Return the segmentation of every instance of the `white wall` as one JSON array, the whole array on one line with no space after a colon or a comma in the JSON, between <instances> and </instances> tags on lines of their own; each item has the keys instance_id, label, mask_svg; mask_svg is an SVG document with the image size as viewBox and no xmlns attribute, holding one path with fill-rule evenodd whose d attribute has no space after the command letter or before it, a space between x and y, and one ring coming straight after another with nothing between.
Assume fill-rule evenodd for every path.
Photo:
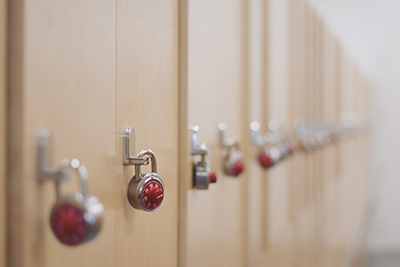
<instances>
[{"instance_id":1,"label":"white wall","mask_svg":"<svg viewBox=\"0 0 400 267\"><path fill-rule=\"evenodd\" d=\"M347 51L355 60L369 77L372 85L371 97L372 119L373 128L371 134L371 163L370 167L371 181L371 196L373 211L373 218L370 235L370 247L373 252L400 251L400 0L310 0L342 43Z\"/></svg>"}]
</instances>

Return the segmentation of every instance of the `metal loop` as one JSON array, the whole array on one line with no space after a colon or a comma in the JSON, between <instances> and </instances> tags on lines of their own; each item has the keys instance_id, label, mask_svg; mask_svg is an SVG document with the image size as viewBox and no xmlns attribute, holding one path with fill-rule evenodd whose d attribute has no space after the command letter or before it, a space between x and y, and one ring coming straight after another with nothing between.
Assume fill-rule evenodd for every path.
<instances>
[{"instance_id":1,"label":"metal loop","mask_svg":"<svg viewBox=\"0 0 400 267\"><path fill-rule=\"evenodd\" d=\"M46 180L66 180L69 178L66 174L66 169L69 165L68 159L62 159L59 164L55 169L50 167L52 157L51 142L51 134L49 130L43 130L39 132L38 139L38 179L41 183Z\"/></svg>"},{"instance_id":2,"label":"metal loop","mask_svg":"<svg viewBox=\"0 0 400 267\"><path fill-rule=\"evenodd\" d=\"M138 181L140 180L141 170L141 165L148 165L149 163L149 159L151 159L151 163L152 172L156 173L157 171L157 163L155 154L152 150L148 149L144 149L138 153L137 158L142 158L145 156L149 156L143 160L148 164L137 164L135 167L136 176L136 180Z\"/></svg>"},{"instance_id":3,"label":"metal loop","mask_svg":"<svg viewBox=\"0 0 400 267\"><path fill-rule=\"evenodd\" d=\"M80 192L84 198L88 198L87 180L89 176L87 169L78 159L74 158L69 162L69 163L66 169L66 175L68 175L68 177L72 177L71 176L67 170L70 169L76 173L78 177L80 189ZM57 180L56 183L56 189L57 197L60 198L63 196L60 191L60 182L63 180Z\"/></svg>"},{"instance_id":4,"label":"metal loop","mask_svg":"<svg viewBox=\"0 0 400 267\"><path fill-rule=\"evenodd\" d=\"M228 128L226 124L222 122L218 124L218 128L220 131L220 139L221 147L227 147L232 153L232 150L238 150L239 144L239 138L235 136L230 138L227 138L227 130Z\"/></svg>"}]
</instances>

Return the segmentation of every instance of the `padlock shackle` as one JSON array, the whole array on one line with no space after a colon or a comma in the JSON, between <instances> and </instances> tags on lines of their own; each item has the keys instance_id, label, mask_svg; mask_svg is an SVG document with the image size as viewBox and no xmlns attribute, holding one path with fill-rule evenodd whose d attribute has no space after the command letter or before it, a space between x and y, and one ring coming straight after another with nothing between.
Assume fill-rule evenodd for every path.
<instances>
[{"instance_id":1,"label":"padlock shackle","mask_svg":"<svg viewBox=\"0 0 400 267\"><path fill-rule=\"evenodd\" d=\"M78 159L75 158L71 160L71 164L70 164L72 168L73 169L77 172L79 179L80 186L81 192L84 197L88 197L87 180L89 174L85 166L83 164L82 165Z\"/></svg>"},{"instance_id":2,"label":"padlock shackle","mask_svg":"<svg viewBox=\"0 0 400 267\"><path fill-rule=\"evenodd\" d=\"M222 122L218 124L218 128L220 132L220 143L222 148L228 148L231 154L233 150L234 151L239 149L239 138L235 136L228 138L227 136L227 132L228 128L226 124Z\"/></svg>"},{"instance_id":3,"label":"padlock shackle","mask_svg":"<svg viewBox=\"0 0 400 267\"><path fill-rule=\"evenodd\" d=\"M78 159L74 158L70 161L68 167L76 171L78 177L80 189L80 192L84 198L88 197L87 181L89 174L86 168ZM56 190L56 194L58 199L61 199L63 196L60 191L61 183L64 180L56 180L55 184Z\"/></svg>"},{"instance_id":4,"label":"padlock shackle","mask_svg":"<svg viewBox=\"0 0 400 267\"><path fill-rule=\"evenodd\" d=\"M58 168L53 168L49 166L52 157L51 152L51 135L49 130L43 130L39 132L38 139L38 160L37 164L38 168L38 179L41 183L47 180L51 180L55 181L56 195L59 200L62 196L61 191L60 193L61 182L69 180L69 176L68 169L71 168L76 171L79 178L80 188L81 192L84 197L88 197L87 184L88 172L85 166L79 162L79 160L75 158L70 161L64 158L60 162Z\"/></svg>"},{"instance_id":5,"label":"padlock shackle","mask_svg":"<svg viewBox=\"0 0 400 267\"><path fill-rule=\"evenodd\" d=\"M54 168L50 166L52 158L51 141L51 134L49 130L41 130L38 135L38 159L37 164L38 174L37 179L41 182L48 180L54 180L55 182L67 180L66 170L69 165L69 160L65 159L65 158L61 160L58 167Z\"/></svg>"},{"instance_id":6,"label":"padlock shackle","mask_svg":"<svg viewBox=\"0 0 400 267\"><path fill-rule=\"evenodd\" d=\"M157 163L155 154L152 150L148 149L143 149L138 153L137 158L143 159L143 157L147 155L149 157L143 161L147 163L148 164L139 164L135 165L136 179L138 182L141 178L141 165L148 165L149 163L149 159L150 157L152 172L156 173L157 171Z\"/></svg>"}]
</instances>

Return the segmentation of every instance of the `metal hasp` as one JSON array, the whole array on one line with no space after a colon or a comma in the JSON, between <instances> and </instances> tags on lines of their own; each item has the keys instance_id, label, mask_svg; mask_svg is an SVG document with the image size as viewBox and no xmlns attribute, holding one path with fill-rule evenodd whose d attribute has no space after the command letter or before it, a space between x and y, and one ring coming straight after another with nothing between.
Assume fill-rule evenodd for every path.
<instances>
[{"instance_id":1,"label":"metal hasp","mask_svg":"<svg viewBox=\"0 0 400 267\"><path fill-rule=\"evenodd\" d=\"M259 147L264 147L267 145L267 141L263 135L262 137L260 133L261 125L258 121L253 121L250 125L251 136L253 144Z\"/></svg>"},{"instance_id":2,"label":"metal hasp","mask_svg":"<svg viewBox=\"0 0 400 267\"><path fill-rule=\"evenodd\" d=\"M191 154L194 155L200 155L202 156L209 155L210 152L205 143L202 143L199 147L199 137L198 139L199 126L195 125L196 126L190 126L189 128L191 131Z\"/></svg>"},{"instance_id":3,"label":"metal hasp","mask_svg":"<svg viewBox=\"0 0 400 267\"><path fill-rule=\"evenodd\" d=\"M250 125L251 136L253 144L263 149L258 158L261 166L266 169L272 167L278 162L284 159L293 152L295 147L294 140L288 130L280 125L280 123L276 120L271 120L268 124L269 131L264 135L260 134L261 125L258 121L253 121Z\"/></svg>"},{"instance_id":4,"label":"metal hasp","mask_svg":"<svg viewBox=\"0 0 400 267\"><path fill-rule=\"evenodd\" d=\"M365 113L361 112L354 113L350 112L345 112L340 116L339 120L321 120L314 122L305 120L301 118L297 118L293 121L293 125L295 132L297 138L301 144L302 149L306 151L310 151L327 145L333 142L352 135L363 132L368 129L368 119Z\"/></svg>"},{"instance_id":5,"label":"metal hasp","mask_svg":"<svg viewBox=\"0 0 400 267\"><path fill-rule=\"evenodd\" d=\"M143 149L136 156L132 156L130 148L134 146L134 132L132 127L127 127L124 129L123 144L123 165L128 166L132 165L135 166L135 174L129 182L127 195L130 205L136 209L149 212L157 210L160 206L164 198L164 185L162 179L157 173L157 162L155 153L149 149ZM141 166L146 166L150 164L151 161L151 173L141 173Z\"/></svg>"},{"instance_id":6,"label":"metal hasp","mask_svg":"<svg viewBox=\"0 0 400 267\"><path fill-rule=\"evenodd\" d=\"M207 148L205 143L199 144L199 139L198 134L199 130L199 126L195 125L196 126L190 126L189 129L191 132L191 152L192 156L197 156L197 155L201 156L201 160L193 163L193 188L205 190L208 189L209 183L215 183L217 179L216 173L210 171L210 166L209 162L205 158L205 156L210 154L210 150Z\"/></svg>"},{"instance_id":7,"label":"metal hasp","mask_svg":"<svg viewBox=\"0 0 400 267\"><path fill-rule=\"evenodd\" d=\"M87 181L89 174L85 166L79 160L75 158L70 161L66 159L61 160L58 167L54 169L48 166L51 160L50 137L50 131L44 130L39 133L38 142L38 181L43 182L49 180L54 181L56 188L57 200L52 209L50 220L52 230L57 239L66 246L74 246L82 244L96 237L101 228L102 216L104 212L104 208L98 198L88 194ZM71 176L70 170L74 171L79 178L80 187L80 191L67 195L60 194L60 182L68 180Z\"/></svg>"},{"instance_id":8,"label":"metal hasp","mask_svg":"<svg viewBox=\"0 0 400 267\"><path fill-rule=\"evenodd\" d=\"M127 127L126 126L125 131L123 138L123 149L124 153L123 160L123 165L148 165L149 161L141 157L135 156L131 156L130 151L131 145L133 148L133 152L135 149L134 150L135 145L133 141L132 146L130 140L135 138L134 131L132 127Z\"/></svg>"},{"instance_id":9,"label":"metal hasp","mask_svg":"<svg viewBox=\"0 0 400 267\"><path fill-rule=\"evenodd\" d=\"M226 175L234 177L238 177L244 170L244 162L242 153L238 149L239 138L235 137L227 138L227 132L228 128L226 124L222 122L218 124L218 128L220 132L220 138L221 148L228 148L228 154L224 161L224 171Z\"/></svg>"},{"instance_id":10,"label":"metal hasp","mask_svg":"<svg viewBox=\"0 0 400 267\"><path fill-rule=\"evenodd\" d=\"M310 151L326 145L330 143L334 140L338 138L338 135L336 135L335 128L337 126L330 125L327 121L323 121L316 123L310 122L306 123L302 118L296 118L293 123L293 125L297 139L301 142L301 146L304 151Z\"/></svg>"},{"instance_id":11,"label":"metal hasp","mask_svg":"<svg viewBox=\"0 0 400 267\"><path fill-rule=\"evenodd\" d=\"M50 131L46 130L41 130L38 135L38 169L37 167L38 173L37 178L39 182L43 182L47 180L53 180L56 182L67 180L68 176L67 175L67 169L69 166L69 160L65 158L60 161L58 167L54 168L50 167L52 154L51 147L51 135Z\"/></svg>"}]
</instances>

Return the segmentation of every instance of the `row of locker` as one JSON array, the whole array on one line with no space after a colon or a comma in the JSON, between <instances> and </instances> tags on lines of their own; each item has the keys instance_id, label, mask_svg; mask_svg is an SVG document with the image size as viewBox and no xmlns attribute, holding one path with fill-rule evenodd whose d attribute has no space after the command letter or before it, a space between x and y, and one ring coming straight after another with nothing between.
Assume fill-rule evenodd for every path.
<instances>
[{"instance_id":1,"label":"row of locker","mask_svg":"<svg viewBox=\"0 0 400 267\"><path fill-rule=\"evenodd\" d=\"M297 120L296 136L308 136L302 147L327 141L324 130L335 131L324 123L353 114L354 128L363 128L363 114L368 111L368 81L345 53L312 7L304 0L233 0L227 1L173 0L63 1L8 1L8 25L3 46L8 58L0 64L5 68L0 71L8 79L0 93L6 95L1 124L2 154L6 164L0 166L4 196L1 223L6 226L1 232L3 263L12 266L298 266L337 266L357 259L348 253L359 233L366 201L366 165L368 153L368 136L360 135L291 156L266 172L259 164L260 148L254 145L254 140L271 142L271 135L261 138L259 133L268 133L268 122L274 118L293 123L298 116L304 118L303 124ZM103 227L97 238L80 246L71 248L63 245L54 238L48 219L57 197L52 184L37 182L37 130L48 127L53 133L52 160L78 157L90 173L88 187L104 204ZM124 135L118 131L128 126L135 127L135 149L150 148L157 154L157 172L161 174L166 191L161 207L152 214L133 209L126 193L136 167L124 165ZM201 137L212 152L207 157L220 180L206 190L193 190L193 161L189 125L200 125ZM246 170L239 179L226 179L223 164L227 151L221 148L220 122L225 122L231 133L237 135ZM75 191L76 184L62 183L62 192ZM261 122L251 132L249 126L253 120ZM80 163L70 161L77 171L82 170ZM362 247L357 247L357 255L362 255Z\"/></svg>"},{"instance_id":2,"label":"row of locker","mask_svg":"<svg viewBox=\"0 0 400 267\"><path fill-rule=\"evenodd\" d=\"M55 183L57 201L51 211L50 220L51 229L58 240L65 245L70 246L80 245L91 240L97 236L102 227L102 219L104 211L104 207L98 198L88 193L87 180L89 173L85 166L75 158L70 161L66 159L62 159L56 168L49 166L50 156L50 131L42 130L39 135L38 148L38 182L50 180ZM347 119L335 126L306 124L302 121L296 120L296 132L299 143L298 144L289 131L280 126L278 121L274 120L269 122L269 131L264 136L260 134L261 123L255 121L250 124L253 144L262 149L258 157L261 168L267 169L286 159L300 149L308 151L324 146L350 135L365 130L367 124L365 118L358 116L352 120ZM127 199L133 208L148 212L154 212L161 206L165 193L165 189L162 178L157 172L157 162L156 155L151 149L143 149L136 155L132 155L131 147L134 142L134 132L132 127L127 127L124 132L123 141L123 166L135 166L135 172L130 181L127 192ZM210 183L217 183L217 174L211 171L210 163L205 157L211 153L204 142L199 146L198 125L191 128L191 155L202 158L193 164L193 188L198 189L208 189ZM235 137L227 138L227 125L221 122L218 126L220 133L221 148L227 148L228 153L223 162L224 174L229 177L240 177L245 170L243 156L239 149L239 139ZM71 179L69 168L76 172L81 190L73 194L66 195L61 193L60 187L62 183ZM151 165L151 172L142 172L141 167Z\"/></svg>"}]
</instances>

